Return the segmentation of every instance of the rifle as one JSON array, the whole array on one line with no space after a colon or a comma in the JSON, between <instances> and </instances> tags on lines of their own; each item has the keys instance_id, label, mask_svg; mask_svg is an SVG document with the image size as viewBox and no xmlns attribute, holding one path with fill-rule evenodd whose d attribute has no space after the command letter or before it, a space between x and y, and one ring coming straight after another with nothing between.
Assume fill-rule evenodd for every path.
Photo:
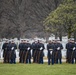
<instances>
[{"instance_id":1,"label":"rifle","mask_svg":"<svg viewBox=\"0 0 76 75\"><path fill-rule=\"evenodd\" d=\"M12 61L11 60L11 57L12 51L7 51L9 52L9 56L7 57L9 57L8 62Z\"/></svg>"},{"instance_id":2,"label":"rifle","mask_svg":"<svg viewBox=\"0 0 76 75\"><path fill-rule=\"evenodd\" d=\"M26 52L25 58L25 62L26 64L26 60L28 56L28 53L30 49L29 47Z\"/></svg>"},{"instance_id":3,"label":"rifle","mask_svg":"<svg viewBox=\"0 0 76 75\"><path fill-rule=\"evenodd\" d=\"M66 59L66 63L70 63L69 62L70 59L68 54L69 54L67 49L66 57L67 55Z\"/></svg>"},{"instance_id":4,"label":"rifle","mask_svg":"<svg viewBox=\"0 0 76 75\"><path fill-rule=\"evenodd\" d=\"M26 64L26 62L28 51L26 51L25 55L26 53L25 58L24 64L25 62Z\"/></svg>"},{"instance_id":5,"label":"rifle","mask_svg":"<svg viewBox=\"0 0 76 75\"><path fill-rule=\"evenodd\" d=\"M57 49L55 56L55 62L55 64L57 60L56 59L57 59L58 51Z\"/></svg>"},{"instance_id":6,"label":"rifle","mask_svg":"<svg viewBox=\"0 0 76 75\"><path fill-rule=\"evenodd\" d=\"M33 55L33 61L36 53L36 49ZM33 63L35 62L34 60Z\"/></svg>"},{"instance_id":7,"label":"rifle","mask_svg":"<svg viewBox=\"0 0 76 75\"><path fill-rule=\"evenodd\" d=\"M38 58L37 54L38 56L38 51L36 51L37 55L36 53L36 64L38 62Z\"/></svg>"},{"instance_id":8,"label":"rifle","mask_svg":"<svg viewBox=\"0 0 76 75\"><path fill-rule=\"evenodd\" d=\"M23 58L23 51L21 49L20 54L19 58L20 56L19 60L19 63L21 63Z\"/></svg>"},{"instance_id":9,"label":"rifle","mask_svg":"<svg viewBox=\"0 0 76 75\"><path fill-rule=\"evenodd\" d=\"M6 57L7 59L7 48L5 48L3 52L4 61L2 62L6 63L7 61Z\"/></svg>"},{"instance_id":10,"label":"rifle","mask_svg":"<svg viewBox=\"0 0 76 75\"><path fill-rule=\"evenodd\" d=\"M76 50L75 46L72 51L71 58L71 62L72 64L72 60L75 49Z\"/></svg>"},{"instance_id":11,"label":"rifle","mask_svg":"<svg viewBox=\"0 0 76 75\"><path fill-rule=\"evenodd\" d=\"M71 62L72 64L72 60L74 51L73 49L71 56Z\"/></svg>"},{"instance_id":12,"label":"rifle","mask_svg":"<svg viewBox=\"0 0 76 75\"><path fill-rule=\"evenodd\" d=\"M41 52L41 49L39 52L38 59L38 64L39 62Z\"/></svg>"},{"instance_id":13,"label":"rifle","mask_svg":"<svg viewBox=\"0 0 76 75\"><path fill-rule=\"evenodd\" d=\"M56 57L55 62L56 63L57 56L59 51L61 50L60 47L58 47L56 52L55 59Z\"/></svg>"},{"instance_id":14,"label":"rifle","mask_svg":"<svg viewBox=\"0 0 76 75\"><path fill-rule=\"evenodd\" d=\"M3 52L4 60L3 62L6 63L6 58L5 60L6 56L6 51Z\"/></svg>"},{"instance_id":15,"label":"rifle","mask_svg":"<svg viewBox=\"0 0 76 75\"><path fill-rule=\"evenodd\" d=\"M41 47L39 51L38 59L38 63L39 62L41 51L42 53L43 48Z\"/></svg>"},{"instance_id":16,"label":"rifle","mask_svg":"<svg viewBox=\"0 0 76 75\"><path fill-rule=\"evenodd\" d=\"M8 57L7 50L4 56L5 63L8 63Z\"/></svg>"}]
</instances>

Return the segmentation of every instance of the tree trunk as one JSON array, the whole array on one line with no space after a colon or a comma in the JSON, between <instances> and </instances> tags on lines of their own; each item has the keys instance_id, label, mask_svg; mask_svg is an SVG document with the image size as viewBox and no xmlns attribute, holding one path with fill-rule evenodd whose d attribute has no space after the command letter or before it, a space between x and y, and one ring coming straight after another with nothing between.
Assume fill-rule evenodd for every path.
<instances>
[{"instance_id":1,"label":"tree trunk","mask_svg":"<svg viewBox=\"0 0 76 75\"><path fill-rule=\"evenodd\" d=\"M45 34L46 44L48 41L48 34L49 36L48 32L45 32Z\"/></svg>"},{"instance_id":2,"label":"tree trunk","mask_svg":"<svg viewBox=\"0 0 76 75\"><path fill-rule=\"evenodd\" d=\"M68 32L68 39L72 37L71 36L72 32Z\"/></svg>"},{"instance_id":3,"label":"tree trunk","mask_svg":"<svg viewBox=\"0 0 76 75\"><path fill-rule=\"evenodd\" d=\"M55 32L55 39L57 39L57 32Z\"/></svg>"},{"instance_id":4,"label":"tree trunk","mask_svg":"<svg viewBox=\"0 0 76 75\"><path fill-rule=\"evenodd\" d=\"M60 32L59 37L60 41L62 41L62 32Z\"/></svg>"},{"instance_id":5,"label":"tree trunk","mask_svg":"<svg viewBox=\"0 0 76 75\"><path fill-rule=\"evenodd\" d=\"M76 43L76 29L74 32L74 39Z\"/></svg>"},{"instance_id":6,"label":"tree trunk","mask_svg":"<svg viewBox=\"0 0 76 75\"><path fill-rule=\"evenodd\" d=\"M63 31L61 26L60 24L59 31L59 38L61 42L62 40L62 33Z\"/></svg>"}]
</instances>

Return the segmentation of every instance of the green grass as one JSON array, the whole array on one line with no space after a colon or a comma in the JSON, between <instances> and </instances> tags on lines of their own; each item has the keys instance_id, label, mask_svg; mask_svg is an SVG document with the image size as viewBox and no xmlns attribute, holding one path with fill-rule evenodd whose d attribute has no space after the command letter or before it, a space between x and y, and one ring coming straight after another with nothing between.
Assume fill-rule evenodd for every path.
<instances>
[{"instance_id":1,"label":"green grass","mask_svg":"<svg viewBox=\"0 0 76 75\"><path fill-rule=\"evenodd\" d=\"M47 63L43 64L17 64L19 63L15 64L4 64L0 63L0 75L76 75L76 64L65 64L67 63L59 64L51 65L47 65Z\"/></svg>"}]
</instances>

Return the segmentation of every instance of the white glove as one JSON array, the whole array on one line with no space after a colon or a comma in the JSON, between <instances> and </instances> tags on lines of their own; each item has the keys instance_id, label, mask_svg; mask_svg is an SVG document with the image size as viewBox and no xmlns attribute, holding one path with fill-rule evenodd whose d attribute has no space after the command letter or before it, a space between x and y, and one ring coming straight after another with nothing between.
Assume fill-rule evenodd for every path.
<instances>
[{"instance_id":1,"label":"white glove","mask_svg":"<svg viewBox=\"0 0 76 75\"><path fill-rule=\"evenodd\" d=\"M52 50L54 49L50 49L48 50Z\"/></svg>"},{"instance_id":2,"label":"white glove","mask_svg":"<svg viewBox=\"0 0 76 75\"><path fill-rule=\"evenodd\" d=\"M74 47L73 48L74 51L76 48Z\"/></svg>"},{"instance_id":3,"label":"white glove","mask_svg":"<svg viewBox=\"0 0 76 75\"><path fill-rule=\"evenodd\" d=\"M50 54L52 54L52 51L50 51Z\"/></svg>"},{"instance_id":4,"label":"white glove","mask_svg":"<svg viewBox=\"0 0 76 75\"><path fill-rule=\"evenodd\" d=\"M14 48L15 47L10 48L13 50Z\"/></svg>"},{"instance_id":5,"label":"white glove","mask_svg":"<svg viewBox=\"0 0 76 75\"><path fill-rule=\"evenodd\" d=\"M30 47L28 47L27 50L30 50Z\"/></svg>"},{"instance_id":6,"label":"white glove","mask_svg":"<svg viewBox=\"0 0 76 75\"><path fill-rule=\"evenodd\" d=\"M40 50L44 49L42 48L41 46Z\"/></svg>"},{"instance_id":7,"label":"white glove","mask_svg":"<svg viewBox=\"0 0 76 75\"><path fill-rule=\"evenodd\" d=\"M60 50L60 47L58 47L57 50Z\"/></svg>"}]
</instances>

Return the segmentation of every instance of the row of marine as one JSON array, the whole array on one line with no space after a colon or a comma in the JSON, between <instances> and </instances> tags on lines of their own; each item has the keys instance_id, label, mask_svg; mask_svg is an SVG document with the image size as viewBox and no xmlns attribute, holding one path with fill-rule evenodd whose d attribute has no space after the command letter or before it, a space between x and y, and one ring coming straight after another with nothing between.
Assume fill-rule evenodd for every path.
<instances>
[{"instance_id":1,"label":"row of marine","mask_svg":"<svg viewBox=\"0 0 76 75\"><path fill-rule=\"evenodd\" d=\"M16 50L19 50L19 63L24 63L29 64L27 63L31 64L31 62L41 64L45 63L44 62L44 58L43 60L44 55L44 51L47 47L47 55L48 65L52 64L52 65L60 63L61 65L62 63L62 53L63 47L62 43L58 40L49 40L45 48L43 41L42 43L42 40L35 40L32 44L27 40L23 40L25 39L21 40L18 46L14 43L16 42L12 40L13 41L9 41L7 39L6 41L3 45L2 47L3 51L3 58L4 58L3 62L6 63L16 63ZM72 63L72 64L76 63L76 44L74 40L73 39L69 39L68 42L67 44L66 42L66 46L65 46L67 50L66 51L66 62L68 63Z\"/></svg>"}]
</instances>

